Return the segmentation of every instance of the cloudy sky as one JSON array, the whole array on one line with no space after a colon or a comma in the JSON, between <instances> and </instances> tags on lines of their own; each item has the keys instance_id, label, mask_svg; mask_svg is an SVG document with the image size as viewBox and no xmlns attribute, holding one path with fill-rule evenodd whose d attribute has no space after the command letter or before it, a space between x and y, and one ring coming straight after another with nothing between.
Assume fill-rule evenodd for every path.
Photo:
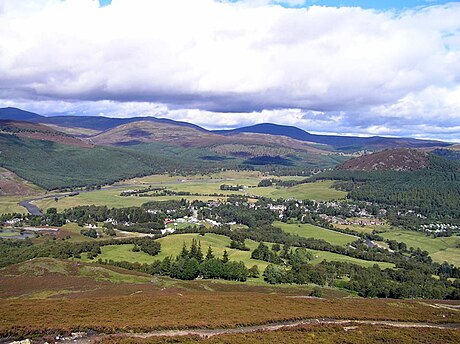
<instances>
[{"instance_id":1,"label":"cloudy sky","mask_svg":"<svg viewBox=\"0 0 460 344\"><path fill-rule=\"evenodd\" d=\"M406 1L289 0L283 1L255 0L231 1L195 0L54 0L0 0L0 107L15 106L42 114L103 115L112 117L153 116L188 121L210 128L230 128L264 122L294 125L311 132L369 135L404 136L460 141L460 2L412 0Z\"/></svg>"}]
</instances>

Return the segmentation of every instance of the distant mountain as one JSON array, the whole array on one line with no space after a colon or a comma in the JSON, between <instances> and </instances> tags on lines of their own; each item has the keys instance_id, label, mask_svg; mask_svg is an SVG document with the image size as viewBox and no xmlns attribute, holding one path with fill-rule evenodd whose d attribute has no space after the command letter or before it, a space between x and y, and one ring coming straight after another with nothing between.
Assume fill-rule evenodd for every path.
<instances>
[{"instance_id":1,"label":"distant mountain","mask_svg":"<svg viewBox=\"0 0 460 344\"><path fill-rule=\"evenodd\" d=\"M243 153L247 156L260 156L255 150L263 150L268 155L273 156L294 153L297 151L328 155L332 152L303 141L296 140L286 136L275 136L266 134L250 133L239 133L229 136L219 134L204 130L197 129L193 127L180 125L173 121L169 122L136 121L115 127L88 138L93 143L103 145L126 146L144 143L159 142L184 147L207 147L216 152L223 154L238 155L238 153ZM280 151L280 147L286 148Z\"/></svg>"},{"instance_id":2,"label":"distant mountain","mask_svg":"<svg viewBox=\"0 0 460 344\"><path fill-rule=\"evenodd\" d=\"M157 142L162 140L184 146L188 145L197 146L209 145L211 143L239 143L246 144L250 143L280 145L285 146L293 145L292 148L303 150L305 145L311 149L315 146L310 143L323 145L315 148L322 150L336 150L344 152L351 152L363 150L377 151L392 148L443 148L451 145L443 142L408 138L366 137L354 137L331 135L315 135L293 126L288 126L266 123L229 130L209 131L195 124L153 117L114 118L95 116L59 116L47 117L14 108L2 108L0 112L0 119L19 120L49 125L58 130L80 137L90 137L100 144L123 144L129 141L152 142ZM157 135L133 138L133 132L129 133L129 124L139 128L138 123L149 123L155 123L156 127L148 124L148 130L158 131L162 128L169 128L165 131ZM119 142L102 133L119 128L128 128L127 134L117 135ZM195 143L194 139L197 136L201 137ZM193 130L188 132L184 128ZM206 138L205 143L202 138Z\"/></svg>"},{"instance_id":3,"label":"distant mountain","mask_svg":"<svg viewBox=\"0 0 460 344\"><path fill-rule=\"evenodd\" d=\"M299 140L329 145L341 151L353 151L366 149L375 150L379 150L387 148L395 148L399 147L414 148L422 148L444 146L449 146L450 144L437 141L410 139L412 138L391 138L375 136L373 137L359 137L311 134L297 127L280 125L268 123L264 123L251 126L239 128L231 130L221 130L213 132L225 135L234 135L240 133L260 133L281 136L287 136Z\"/></svg>"},{"instance_id":4,"label":"distant mountain","mask_svg":"<svg viewBox=\"0 0 460 344\"><path fill-rule=\"evenodd\" d=\"M203 146L217 141L219 136L190 126L178 125L173 121L169 122L158 121L138 120L116 126L89 138L90 141L96 144L106 145L125 146L139 144L143 143L160 142L186 147L191 146Z\"/></svg>"},{"instance_id":5,"label":"distant mountain","mask_svg":"<svg viewBox=\"0 0 460 344\"><path fill-rule=\"evenodd\" d=\"M115 118L92 116L54 116L52 117L43 117L34 121L46 124L52 124L63 127L83 128L101 131L106 131L121 125L125 125L130 123L143 121L166 124L171 124L173 125L187 127L202 131L206 131L206 130L196 125L190 123L153 117L143 117L121 118Z\"/></svg>"},{"instance_id":6,"label":"distant mountain","mask_svg":"<svg viewBox=\"0 0 460 344\"><path fill-rule=\"evenodd\" d=\"M5 108L0 108L0 120L7 120L28 121L32 121L37 120L44 117L37 114L19 109L11 107L7 107Z\"/></svg>"},{"instance_id":7,"label":"distant mountain","mask_svg":"<svg viewBox=\"0 0 460 344\"><path fill-rule=\"evenodd\" d=\"M213 132L226 135L232 135L245 132L266 134L287 136L296 139L304 141L308 141L316 136L309 133L303 130L293 126L288 126L280 125L269 123L264 123L235 129L231 130L218 130Z\"/></svg>"},{"instance_id":8,"label":"distant mountain","mask_svg":"<svg viewBox=\"0 0 460 344\"><path fill-rule=\"evenodd\" d=\"M347 161L338 166L337 169L342 170L365 171L387 170L400 171L410 171L417 170L428 167L430 165L429 154L420 150L410 149L390 149L355 158Z\"/></svg>"}]
</instances>

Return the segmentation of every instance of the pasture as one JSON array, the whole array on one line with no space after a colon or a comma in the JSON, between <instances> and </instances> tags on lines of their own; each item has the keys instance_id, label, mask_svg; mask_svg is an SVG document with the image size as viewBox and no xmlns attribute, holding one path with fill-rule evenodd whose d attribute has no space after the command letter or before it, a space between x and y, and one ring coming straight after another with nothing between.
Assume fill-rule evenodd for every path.
<instances>
[{"instance_id":1,"label":"pasture","mask_svg":"<svg viewBox=\"0 0 460 344\"><path fill-rule=\"evenodd\" d=\"M441 263L445 261L460 267L460 248L456 248L460 243L460 237L458 236L433 238L424 234L425 233L405 230L389 230L389 231L379 234L386 239L393 240L400 242L404 242L408 247L419 248L422 250L427 251L435 262Z\"/></svg>"},{"instance_id":2,"label":"pasture","mask_svg":"<svg viewBox=\"0 0 460 344\"><path fill-rule=\"evenodd\" d=\"M23 200L28 198L27 197L9 196L1 196L0 199L0 214L15 213L27 213L27 210L23 207L18 204Z\"/></svg>"},{"instance_id":3,"label":"pasture","mask_svg":"<svg viewBox=\"0 0 460 344\"><path fill-rule=\"evenodd\" d=\"M258 243L251 240L245 240L246 246L250 248L250 251L243 251L229 248L231 239L225 236L211 233L207 233L203 236L196 234L174 234L158 239L161 244L161 252L156 256L151 256L143 252L132 252L133 244L113 245L105 246L101 247L101 254L95 259L122 261L145 263L149 264L156 260L161 260L168 256L175 257L181 253L184 242L189 249L193 239L199 241L203 254L206 255L209 246L212 246L213 253L216 257L221 258L225 249L227 252L230 260L239 261L243 261L248 269L256 264L262 273L269 263L251 258L251 252L257 247ZM329 261L339 261L353 263L365 267L370 267L377 263L382 268L393 268L394 264L363 260L325 251L309 250L313 253L314 258L310 263L317 264L324 260ZM85 254L82 254L82 261L89 262ZM270 247L274 244L271 243L265 243Z\"/></svg>"},{"instance_id":4,"label":"pasture","mask_svg":"<svg viewBox=\"0 0 460 344\"><path fill-rule=\"evenodd\" d=\"M247 191L251 194L268 197L275 199L281 198L286 199L290 198L302 200L307 199L321 201L344 199L348 193L331 188L334 181L318 181L313 183L305 183L286 188L282 187L262 187L252 188Z\"/></svg>"},{"instance_id":5,"label":"pasture","mask_svg":"<svg viewBox=\"0 0 460 344\"><path fill-rule=\"evenodd\" d=\"M345 246L354 241L358 239L358 237L351 235L337 232L309 224L303 224L297 223L291 224L275 221L273 225L282 229L283 231L303 237L308 238L322 239L334 245Z\"/></svg>"}]
</instances>

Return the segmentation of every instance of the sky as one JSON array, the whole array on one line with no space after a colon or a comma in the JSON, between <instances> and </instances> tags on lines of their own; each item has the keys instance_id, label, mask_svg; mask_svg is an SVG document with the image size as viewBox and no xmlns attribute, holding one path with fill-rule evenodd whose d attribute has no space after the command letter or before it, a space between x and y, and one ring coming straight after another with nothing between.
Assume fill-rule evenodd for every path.
<instances>
[{"instance_id":1,"label":"sky","mask_svg":"<svg viewBox=\"0 0 460 344\"><path fill-rule=\"evenodd\" d=\"M46 115L102 115L112 117L153 116L191 122L210 129L232 128L266 122L296 126L312 133L395 136L438 139L460 142L460 2L412 0L406 1L353 1L251 0L233 1L219 0L0 0L0 107L12 106Z\"/></svg>"}]
</instances>

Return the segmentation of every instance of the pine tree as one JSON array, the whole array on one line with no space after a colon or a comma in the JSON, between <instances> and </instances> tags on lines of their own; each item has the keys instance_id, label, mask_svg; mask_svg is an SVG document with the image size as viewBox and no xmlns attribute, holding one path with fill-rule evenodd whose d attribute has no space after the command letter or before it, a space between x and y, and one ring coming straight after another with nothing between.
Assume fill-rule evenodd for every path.
<instances>
[{"instance_id":1,"label":"pine tree","mask_svg":"<svg viewBox=\"0 0 460 344\"><path fill-rule=\"evenodd\" d=\"M189 256L189 250L188 252L186 244L184 241L183 246L180 256L182 258L188 258Z\"/></svg>"},{"instance_id":2,"label":"pine tree","mask_svg":"<svg viewBox=\"0 0 460 344\"><path fill-rule=\"evenodd\" d=\"M226 250L224 250L223 255L222 261L223 263L227 263L229 260L228 254Z\"/></svg>"},{"instance_id":3,"label":"pine tree","mask_svg":"<svg viewBox=\"0 0 460 344\"><path fill-rule=\"evenodd\" d=\"M201 247L201 243L202 242L198 241L198 247L196 255L196 260L197 258L198 262L202 262L203 260L203 255Z\"/></svg>"},{"instance_id":4,"label":"pine tree","mask_svg":"<svg viewBox=\"0 0 460 344\"><path fill-rule=\"evenodd\" d=\"M214 258L214 256L213 251L211 246L209 246L208 249L206 256L206 260L209 260Z\"/></svg>"},{"instance_id":5,"label":"pine tree","mask_svg":"<svg viewBox=\"0 0 460 344\"><path fill-rule=\"evenodd\" d=\"M189 257L192 258L194 257L197 258L198 250L197 243L195 239L192 239L191 247L189 253Z\"/></svg>"}]
</instances>

